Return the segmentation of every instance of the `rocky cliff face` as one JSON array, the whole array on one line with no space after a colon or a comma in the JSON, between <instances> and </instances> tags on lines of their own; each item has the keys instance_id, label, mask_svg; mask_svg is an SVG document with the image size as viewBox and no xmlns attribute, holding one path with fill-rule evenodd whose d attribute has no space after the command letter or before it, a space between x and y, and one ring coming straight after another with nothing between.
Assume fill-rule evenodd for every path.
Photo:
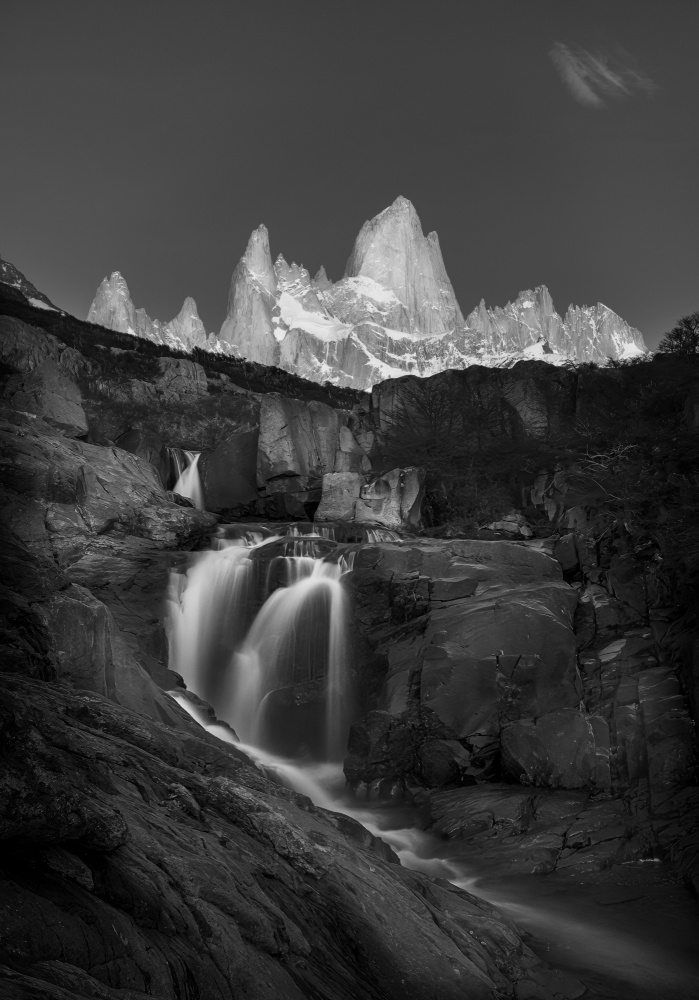
<instances>
[{"instance_id":1,"label":"rocky cliff face","mask_svg":"<svg viewBox=\"0 0 699 1000\"><path fill-rule=\"evenodd\" d=\"M194 299L187 297L178 316L166 323L151 319L144 309L134 306L125 280L119 272L114 272L109 278L105 278L99 287L88 313L87 321L115 330L144 338L176 349L190 350L194 347L205 347L208 337L199 317Z\"/></svg>"},{"instance_id":2,"label":"rocky cliff face","mask_svg":"<svg viewBox=\"0 0 699 1000\"><path fill-rule=\"evenodd\" d=\"M414 206L401 196L394 203L361 228L342 279L333 283L322 268L313 280L303 267L279 257L273 265L267 230L263 225L253 232L245 252L233 274L226 317L218 337L204 342L199 333L177 327L178 343L229 353L264 364L277 366L311 380L365 389L384 379L408 373L426 376L451 368L465 368L475 364L507 367L526 357L537 357L557 365L567 360L594 361L635 356L646 350L641 334L604 305L570 308L563 319L556 311L546 286L523 292L503 308L488 309L484 301L464 319L447 274L436 233L425 236ZM162 325L133 309L122 278L118 274L102 283L88 319L166 344Z\"/></svg>"}]
</instances>

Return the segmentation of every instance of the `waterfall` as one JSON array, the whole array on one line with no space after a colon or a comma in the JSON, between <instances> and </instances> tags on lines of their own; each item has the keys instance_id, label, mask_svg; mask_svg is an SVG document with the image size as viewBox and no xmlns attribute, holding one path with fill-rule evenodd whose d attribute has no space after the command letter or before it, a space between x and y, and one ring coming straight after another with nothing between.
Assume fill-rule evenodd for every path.
<instances>
[{"instance_id":1,"label":"waterfall","mask_svg":"<svg viewBox=\"0 0 699 1000\"><path fill-rule=\"evenodd\" d=\"M204 510L204 495L198 468L201 452L185 451L170 447L169 452L174 466L176 479L172 491L192 500L198 510Z\"/></svg>"},{"instance_id":2,"label":"waterfall","mask_svg":"<svg viewBox=\"0 0 699 1000\"><path fill-rule=\"evenodd\" d=\"M329 542L317 536L294 534L264 538L254 531L246 531L237 538L217 537L211 550L195 555L186 573L171 573L169 628L172 669L182 676L188 688L213 706L218 717L229 723L244 742L285 752L304 752L325 760L339 760L343 755L352 712L352 693L346 653L346 596L340 578L351 569L353 553L333 561L321 557Z\"/></svg>"}]
</instances>

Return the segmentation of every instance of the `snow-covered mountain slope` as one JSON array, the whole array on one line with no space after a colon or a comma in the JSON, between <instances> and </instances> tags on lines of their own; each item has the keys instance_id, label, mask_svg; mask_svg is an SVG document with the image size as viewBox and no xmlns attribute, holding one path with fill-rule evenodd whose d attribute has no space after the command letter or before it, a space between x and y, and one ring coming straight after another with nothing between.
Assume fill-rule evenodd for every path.
<instances>
[{"instance_id":1,"label":"snow-covered mountain slope","mask_svg":"<svg viewBox=\"0 0 699 1000\"><path fill-rule=\"evenodd\" d=\"M111 276L103 280L98 289L87 316L87 321L118 331L132 334L175 349L188 351L195 347L206 347L209 339L197 311L196 302L190 297L186 298L178 316L166 323L150 318L144 309L135 307L131 299L127 283L119 272L113 272Z\"/></svg>"},{"instance_id":2,"label":"snow-covered mountain slope","mask_svg":"<svg viewBox=\"0 0 699 1000\"><path fill-rule=\"evenodd\" d=\"M218 337L206 337L192 299L187 299L179 318L163 325L133 308L124 279L117 273L102 283L87 319L166 344L175 336L178 346L189 345L234 354L263 364L276 366L311 380L367 389L380 380L410 373L424 376L472 365L509 366L526 357L538 357L557 365L569 360L590 361L630 357L647 351L641 335L606 306L569 307L564 319L558 316L546 286L523 292L503 308L488 309L484 301L464 319L445 268L436 232L425 236L416 212L409 200L401 197L361 228L342 279L332 283L322 267L313 279L306 269L279 256L273 263L266 227L256 228L232 276L226 316ZM190 302L189 321L183 316Z\"/></svg>"}]
</instances>

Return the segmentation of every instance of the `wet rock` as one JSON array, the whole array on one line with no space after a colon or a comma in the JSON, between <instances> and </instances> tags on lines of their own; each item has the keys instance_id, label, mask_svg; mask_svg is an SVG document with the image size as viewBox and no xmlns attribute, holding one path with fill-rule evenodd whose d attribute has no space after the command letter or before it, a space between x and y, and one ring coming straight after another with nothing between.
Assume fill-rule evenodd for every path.
<instances>
[{"instance_id":1,"label":"wet rock","mask_svg":"<svg viewBox=\"0 0 699 1000\"><path fill-rule=\"evenodd\" d=\"M524 719L505 726L502 732L502 763L504 771L514 780L542 787L557 788L606 788L610 785L609 758L609 733L606 721L599 716L588 716L573 709L562 709L534 719Z\"/></svg>"},{"instance_id":2,"label":"wet rock","mask_svg":"<svg viewBox=\"0 0 699 1000\"><path fill-rule=\"evenodd\" d=\"M241 989L259 1000L301 998L313 993L355 1000L421 998L458 1000L466 989L473 1000L491 1000L494 991L512 992L514 983L533 980L546 970L493 908L472 895L386 861L382 845L359 834L354 823L312 807L310 801L271 782L238 751L198 730L199 735L178 733L91 694L12 677L4 682L0 708L3 760L0 776L0 835L5 838L5 877L0 894L0 924L5 950L22 974L1 970L3 985L23 996L129 998L149 994L172 1000L186 995L195 981L201 996L238 994Z\"/></svg>"},{"instance_id":3,"label":"wet rock","mask_svg":"<svg viewBox=\"0 0 699 1000\"><path fill-rule=\"evenodd\" d=\"M385 711L372 711L350 728L347 754L344 765L345 776L352 786L382 782L389 788L397 782L402 786L423 783L435 787L461 783L463 770L467 770L471 757L456 739L456 734L441 722L437 715L429 709L413 709L395 716Z\"/></svg>"}]
</instances>

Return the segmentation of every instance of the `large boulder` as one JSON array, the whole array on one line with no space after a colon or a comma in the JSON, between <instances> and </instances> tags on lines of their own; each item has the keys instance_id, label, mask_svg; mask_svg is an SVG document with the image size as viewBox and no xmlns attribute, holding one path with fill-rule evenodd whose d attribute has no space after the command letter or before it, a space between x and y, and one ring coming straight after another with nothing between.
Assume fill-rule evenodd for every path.
<instances>
[{"instance_id":1,"label":"large boulder","mask_svg":"<svg viewBox=\"0 0 699 1000\"><path fill-rule=\"evenodd\" d=\"M353 521L356 507L361 491L365 484L365 478L360 472L342 472L328 473L323 476L322 496L319 506L316 511L315 520L320 522L329 521Z\"/></svg>"},{"instance_id":2,"label":"large boulder","mask_svg":"<svg viewBox=\"0 0 699 1000\"><path fill-rule=\"evenodd\" d=\"M524 784L553 788L608 788L611 783L609 764L609 731L607 721L600 716L590 716L575 709L569 708L550 712L535 719L522 719L504 727L502 734L502 762L504 773L511 778Z\"/></svg>"},{"instance_id":3,"label":"large boulder","mask_svg":"<svg viewBox=\"0 0 699 1000\"><path fill-rule=\"evenodd\" d=\"M364 793L370 797L375 793L382 798L418 784L433 788L457 785L483 777L491 754L486 746L474 747L457 739L457 734L442 722L432 709L420 705L398 715L385 711L372 711L351 727L344 767L346 777L359 797Z\"/></svg>"},{"instance_id":4,"label":"large boulder","mask_svg":"<svg viewBox=\"0 0 699 1000\"><path fill-rule=\"evenodd\" d=\"M162 692L133 657L108 608L84 587L73 585L66 590L58 592L48 603L45 613L46 626L56 649L57 673L59 679L68 681L74 687L95 692L125 707L162 722L179 725L179 714L171 699Z\"/></svg>"},{"instance_id":5,"label":"large boulder","mask_svg":"<svg viewBox=\"0 0 699 1000\"><path fill-rule=\"evenodd\" d=\"M420 525L425 474L423 469L412 467L404 469L394 469L384 475L370 479L359 471L349 471L363 468L360 460L342 463L348 469L324 475L321 501L315 516L316 521L352 521L357 523L383 526L390 529L417 530ZM340 451L339 455L347 456L352 460L360 458L357 453Z\"/></svg>"},{"instance_id":6,"label":"large boulder","mask_svg":"<svg viewBox=\"0 0 699 1000\"><path fill-rule=\"evenodd\" d=\"M313 480L319 481L324 474L333 471L336 452L340 449L340 429L347 421L347 414L316 401L307 402L273 393L260 396L260 429L258 463L258 485L264 488L269 481L282 479L303 480L302 486ZM300 486L296 481L294 490Z\"/></svg>"},{"instance_id":7,"label":"large boulder","mask_svg":"<svg viewBox=\"0 0 699 1000\"><path fill-rule=\"evenodd\" d=\"M352 783L376 781L381 778L439 784L484 778L496 771L502 727L564 709L577 711L582 695L572 623L578 592L563 582L559 563L531 544L502 541L463 540L455 541L416 540L408 543L367 546L356 553L353 571L345 579L355 602L356 660L361 689L375 691L370 707L400 721L416 711L429 710L445 731L429 735L412 726L410 749L413 762L407 767L394 752L380 750L392 740L390 733L377 736L376 721L361 721L348 762Z\"/></svg>"},{"instance_id":8,"label":"large boulder","mask_svg":"<svg viewBox=\"0 0 699 1000\"><path fill-rule=\"evenodd\" d=\"M425 470L414 466L403 469L394 469L382 476L371 481L363 487L355 509L354 520L360 523L376 523L392 529L404 529L415 531L421 526L421 505L424 492Z\"/></svg>"}]
</instances>

